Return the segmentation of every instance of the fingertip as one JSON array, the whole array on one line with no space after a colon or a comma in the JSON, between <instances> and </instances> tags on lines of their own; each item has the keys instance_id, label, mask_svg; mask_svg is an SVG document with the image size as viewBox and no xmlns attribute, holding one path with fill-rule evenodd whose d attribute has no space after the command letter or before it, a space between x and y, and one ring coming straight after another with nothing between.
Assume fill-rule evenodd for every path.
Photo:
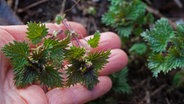
<instances>
[{"instance_id":1,"label":"fingertip","mask_svg":"<svg viewBox=\"0 0 184 104\"><path fill-rule=\"evenodd\" d=\"M112 51L111 49L111 54L109 59L107 60L109 61L105 66L100 72L100 75L108 75L121 70L123 68L128 64L128 57L127 55L123 50L119 49L113 49Z\"/></svg>"},{"instance_id":2,"label":"fingertip","mask_svg":"<svg viewBox=\"0 0 184 104\"><path fill-rule=\"evenodd\" d=\"M90 50L93 52L100 51L104 50L103 51L114 49L120 48L121 46L121 41L118 35L112 32L103 32L105 33L101 33L100 37L100 41L99 42L98 47L94 48L91 48L89 44L88 44L86 40L92 39L91 38L95 35L93 35L86 37L84 38L86 39L81 39L80 41L85 48L85 49Z\"/></svg>"},{"instance_id":3,"label":"fingertip","mask_svg":"<svg viewBox=\"0 0 184 104\"><path fill-rule=\"evenodd\" d=\"M100 42L98 43L100 43L98 47L95 49L93 50L106 50L120 48L121 46L121 41L118 35L112 32L103 32L105 33L101 33Z\"/></svg>"},{"instance_id":4,"label":"fingertip","mask_svg":"<svg viewBox=\"0 0 184 104\"><path fill-rule=\"evenodd\" d=\"M99 83L96 85L92 91L92 96L91 100L93 100L103 95L108 92L111 88L112 86L112 82L110 78L106 76L101 76L97 79L99 79Z\"/></svg>"},{"instance_id":5,"label":"fingertip","mask_svg":"<svg viewBox=\"0 0 184 104\"><path fill-rule=\"evenodd\" d=\"M6 31L2 29L0 29L0 49L6 44L14 40L14 37L10 36L12 35L10 34Z\"/></svg>"}]
</instances>

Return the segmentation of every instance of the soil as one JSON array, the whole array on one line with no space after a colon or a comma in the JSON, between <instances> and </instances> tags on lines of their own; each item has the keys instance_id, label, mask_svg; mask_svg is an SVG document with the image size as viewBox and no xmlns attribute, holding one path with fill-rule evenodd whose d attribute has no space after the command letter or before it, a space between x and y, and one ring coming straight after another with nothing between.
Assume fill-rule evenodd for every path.
<instances>
[{"instance_id":1,"label":"soil","mask_svg":"<svg viewBox=\"0 0 184 104\"><path fill-rule=\"evenodd\" d=\"M80 23L84 25L88 31L88 34L93 34L97 30L102 32L107 31L113 31L113 29L102 24L101 19L102 16L108 9L109 2L106 0L68 0L63 4L63 0L44 0L44 2L31 7L29 9L25 9L34 3L38 3L38 0L20 0L16 6L14 2L19 0L6 0L9 1L14 1L9 4L20 19L24 24L30 21L53 22L56 15L63 12L66 14L66 18L71 21L75 21ZM146 61L144 57L136 57L129 65L129 72L128 79L129 83L132 88L132 94L117 94L116 96L118 100L118 104L184 104L184 88L174 88L172 85L172 80L173 76L176 71L177 70L173 71L166 75L160 74L158 78L152 77L152 73L146 67L145 63ZM148 5L158 10L165 16L175 21L176 20L184 19L184 13L182 13L184 8L179 8L176 3L172 0L144 0ZM128 50L129 47L125 47L124 50ZM147 1L151 1L150 5ZM92 11L89 10L92 9Z\"/></svg>"}]
</instances>

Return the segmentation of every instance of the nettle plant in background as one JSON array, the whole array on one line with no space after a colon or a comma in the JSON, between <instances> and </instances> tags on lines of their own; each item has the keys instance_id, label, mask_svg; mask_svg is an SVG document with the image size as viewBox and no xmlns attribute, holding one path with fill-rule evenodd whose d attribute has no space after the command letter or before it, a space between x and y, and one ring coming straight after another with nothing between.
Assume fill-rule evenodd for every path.
<instances>
[{"instance_id":1,"label":"nettle plant in background","mask_svg":"<svg viewBox=\"0 0 184 104\"><path fill-rule=\"evenodd\" d=\"M104 15L102 18L102 22L108 26L110 26L114 28L118 33L118 34L121 38L123 43L124 44L128 43L129 50L128 51L132 54L139 55L143 55L145 52L146 54L147 46L140 36L140 32L141 34L144 30L144 28L149 26L149 24L152 24L154 20L154 18L152 14L148 12L146 12L146 4L140 0L109 0L111 4L110 4L108 12L104 14ZM127 46L127 45L123 47L124 48L128 47Z\"/></svg>"},{"instance_id":2,"label":"nettle plant in background","mask_svg":"<svg viewBox=\"0 0 184 104\"><path fill-rule=\"evenodd\" d=\"M69 24L67 24L65 19L60 18L66 29L67 30L57 30L52 34L48 34L48 28L46 28L45 24L30 22L27 24L28 28L27 35L28 41L14 41L6 45L2 48L2 52L9 58L11 63L13 67L12 69L14 74L15 85L20 88L25 87L31 84L38 83L43 86L46 86L50 88L57 87L68 87L79 83L85 86L89 89L92 89L98 82L98 74L99 70L103 68L108 61L107 60L110 54L110 51L92 52L90 50L86 50L81 44L78 38L76 37L80 35L73 31ZM85 41L93 48L97 47L100 39L100 33L96 32L93 38ZM69 45L71 41L75 41L79 46L73 45ZM58 36L62 34L65 35L65 39L60 39Z\"/></svg>"},{"instance_id":3,"label":"nettle plant in background","mask_svg":"<svg viewBox=\"0 0 184 104\"><path fill-rule=\"evenodd\" d=\"M126 94L131 92L131 88L127 82L128 69L134 69L131 71L141 70L142 67L143 71L147 71L143 69L149 69L152 71L154 77L157 77L160 72L167 73L174 69L183 69L184 67L184 25L178 25L175 31L172 27L167 19L163 18L159 20L154 24L154 19L153 15L146 10L147 6L142 0L110 0L109 10L102 17L102 22L106 25L112 27L118 34L121 38L122 42L122 49L126 49L125 50L129 56L129 63L127 67L121 71L110 76L113 82L112 90L107 94L101 98L89 104L100 104L104 103L109 104L118 104L118 97L113 97L122 94ZM178 87L182 85L184 86L184 70L180 70L174 75L173 82L174 87ZM145 29L151 26L152 27L148 30ZM144 76L149 76L150 74L148 73Z\"/></svg>"},{"instance_id":4,"label":"nettle plant in background","mask_svg":"<svg viewBox=\"0 0 184 104\"><path fill-rule=\"evenodd\" d=\"M150 54L148 58L148 66L151 71L152 71L154 76L157 77L160 72L167 73L172 70L175 69L183 69L184 67L184 24L181 24L177 25L176 30L173 30L167 19L163 18L162 18L156 22L153 27L148 30L147 30L141 34L141 35L148 44L150 48ZM174 82L177 86L183 83L183 81L179 79L181 78L182 80L184 76L182 73L184 72L180 71L182 72L177 72L179 73L175 75ZM176 80L177 79L179 80Z\"/></svg>"},{"instance_id":5,"label":"nettle plant in background","mask_svg":"<svg viewBox=\"0 0 184 104\"><path fill-rule=\"evenodd\" d=\"M145 54L147 50L147 46L145 42L142 39L140 35L143 31L143 27L148 25L153 22L154 18L153 18L152 14L146 12L146 4L145 4L140 0L108 0L110 1L109 10L104 14L102 18L102 22L108 26L112 27L116 30L118 34L121 38L123 44L122 45L124 49L129 49L128 52L131 53L129 57L129 62L136 61L135 57L133 56L140 56ZM126 81L120 81L118 82L119 79L122 79L121 73L125 73L122 75L127 76L129 67L128 69L128 66L125 71L124 69L125 72L122 71L116 74L111 76L111 79L112 77L114 83L115 83L112 89L116 89L117 88L122 90L114 93L130 93L131 91L131 89L127 82L127 77L123 77ZM124 45L127 44L126 46Z\"/></svg>"},{"instance_id":6,"label":"nettle plant in background","mask_svg":"<svg viewBox=\"0 0 184 104\"><path fill-rule=\"evenodd\" d=\"M142 26L149 23L153 21L153 17L150 13L146 13L146 5L140 0L109 0L111 4L110 4L108 12L102 17L102 22L107 25L113 27L118 33L121 37L128 37L134 33L134 35L138 35L143 31Z\"/></svg>"},{"instance_id":7,"label":"nettle plant in background","mask_svg":"<svg viewBox=\"0 0 184 104\"><path fill-rule=\"evenodd\" d=\"M135 60L137 57L148 58L148 68L153 72L153 76L157 77L158 73L162 72L166 73L173 69L183 68L184 58L183 54L184 44L183 36L184 32L184 25L178 25L176 30L175 31L169 23L167 19L163 18L157 21L153 27L149 30L145 30L146 27L153 25L154 18L151 13L147 12L146 9L146 4L145 4L140 0L109 0L110 2L110 6L108 11L102 18L102 22L108 26L112 27L117 31L121 38L123 43L124 44L128 43L129 44L124 47L126 50L128 45L128 49L127 51L129 54L129 64L134 61L138 66L139 62ZM174 80L174 84L178 86L183 84L184 82L184 81L180 80L184 78L184 76L183 71L179 71L175 76L173 82Z\"/></svg>"}]
</instances>

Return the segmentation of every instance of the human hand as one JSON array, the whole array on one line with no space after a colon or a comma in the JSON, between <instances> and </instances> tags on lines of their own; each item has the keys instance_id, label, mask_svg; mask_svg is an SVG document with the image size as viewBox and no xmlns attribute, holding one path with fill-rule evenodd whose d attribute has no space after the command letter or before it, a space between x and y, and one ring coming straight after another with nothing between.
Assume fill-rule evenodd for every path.
<instances>
[{"instance_id":1,"label":"human hand","mask_svg":"<svg viewBox=\"0 0 184 104\"><path fill-rule=\"evenodd\" d=\"M106 33L101 33L101 35L100 42L98 47L94 49L89 48L89 47L84 39L80 40L84 47L93 51L96 50L94 51L106 50L111 49L111 54L109 59L109 63L106 64L104 68L100 71L99 78L99 83L91 90L89 90L83 86L79 84L76 85L69 88L55 88L45 93L42 88L38 85L31 85L27 87L22 89L17 89L15 85L14 87L13 75L10 64L5 56L0 51L0 98L1 104L82 104L95 99L101 96L111 89L112 83L110 79L106 76L114 72L121 70L127 63L128 58L124 51L120 50L121 45L121 41L117 35L111 32L104 32ZM0 49L6 44L14 40L18 40L22 41L26 39L26 26L0 26ZM83 26L77 23L71 22L68 23L71 25L72 29L78 33L84 35L81 37L90 38L88 37L90 36L86 37L86 31ZM64 26L60 25L60 26L53 24L46 24L47 28L49 28L49 33L51 33L55 30L65 29L64 28Z\"/></svg>"}]
</instances>

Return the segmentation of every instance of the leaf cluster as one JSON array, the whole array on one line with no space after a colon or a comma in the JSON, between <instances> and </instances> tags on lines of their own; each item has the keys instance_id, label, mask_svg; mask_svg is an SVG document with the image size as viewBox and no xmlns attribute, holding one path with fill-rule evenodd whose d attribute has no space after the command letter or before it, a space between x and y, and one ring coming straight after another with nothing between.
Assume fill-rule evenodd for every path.
<instances>
[{"instance_id":1,"label":"leaf cluster","mask_svg":"<svg viewBox=\"0 0 184 104\"><path fill-rule=\"evenodd\" d=\"M174 76L173 81L172 79L172 84L176 87L183 87L184 85L184 71L182 70L180 71L178 71Z\"/></svg>"},{"instance_id":2,"label":"leaf cluster","mask_svg":"<svg viewBox=\"0 0 184 104\"><path fill-rule=\"evenodd\" d=\"M128 83L128 68L125 68L120 71L115 73L114 73L111 75L110 76L111 79L113 83L112 82L112 87L110 91L108 93L101 97L95 100L88 103L86 104L118 104L118 100L117 96L120 95L118 96L122 96L122 94L130 94L132 92L131 89L130 85Z\"/></svg>"},{"instance_id":3,"label":"leaf cluster","mask_svg":"<svg viewBox=\"0 0 184 104\"><path fill-rule=\"evenodd\" d=\"M143 24L146 24L149 20L153 19L149 17L151 16L150 14L146 14L146 5L140 0L110 0L111 5L110 6L108 12L103 16L102 21L104 23L107 25L112 27L115 28L118 33L121 37L129 37L129 36L133 31L140 30Z\"/></svg>"},{"instance_id":4,"label":"leaf cluster","mask_svg":"<svg viewBox=\"0 0 184 104\"><path fill-rule=\"evenodd\" d=\"M154 75L154 76L158 76L158 73L162 72L166 73L171 70L174 69L179 68L183 68L184 66L184 53L183 55L184 49L184 37L183 39L184 33L184 26L183 24L177 25L177 29L175 30L173 30L171 26L169 24L168 20L164 18L162 18L156 22L154 26L145 32L144 32L141 34L142 36L147 42L150 47L151 51L150 55L148 59L148 66L152 71Z\"/></svg>"},{"instance_id":5,"label":"leaf cluster","mask_svg":"<svg viewBox=\"0 0 184 104\"><path fill-rule=\"evenodd\" d=\"M125 68L119 72L112 74L111 78L113 82L113 86L112 90L116 93L121 93L119 94L126 93L128 94L131 93L131 88L128 83L127 76L128 78L128 68Z\"/></svg>"},{"instance_id":6,"label":"leaf cluster","mask_svg":"<svg viewBox=\"0 0 184 104\"><path fill-rule=\"evenodd\" d=\"M145 52L146 54L147 49L147 45L144 43L137 43L133 44L131 48L129 50L130 53L134 54L143 55Z\"/></svg>"},{"instance_id":7,"label":"leaf cluster","mask_svg":"<svg viewBox=\"0 0 184 104\"><path fill-rule=\"evenodd\" d=\"M69 46L72 35L76 35L77 33L73 34L73 31L67 30L65 39L59 39L56 34L52 34L48 35L48 28L46 28L45 24L38 23L34 22L30 22L26 25L28 26L27 38L30 40L28 42L24 41L23 42L19 41L14 41L6 45L2 48L2 52L9 58L13 68L15 84L18 87L25 87L30 84L39 83L46 86L51 88L56 87L71 86L80 83L84 85L89 89L92 89L98 82L98 73L108 61L107 61L110 51L104 51L92 53L87 50L81 46L78 47L73 45ZM97 48L100 38L99 32L94 34L93 38L89 39L88 44L93 48ZM68 76L65 82L63 80L63 76ZM66 72L66 75L65 75L61 72ZM66 63L68 64L63 64Z\"/></svg>"}]
</instances>

